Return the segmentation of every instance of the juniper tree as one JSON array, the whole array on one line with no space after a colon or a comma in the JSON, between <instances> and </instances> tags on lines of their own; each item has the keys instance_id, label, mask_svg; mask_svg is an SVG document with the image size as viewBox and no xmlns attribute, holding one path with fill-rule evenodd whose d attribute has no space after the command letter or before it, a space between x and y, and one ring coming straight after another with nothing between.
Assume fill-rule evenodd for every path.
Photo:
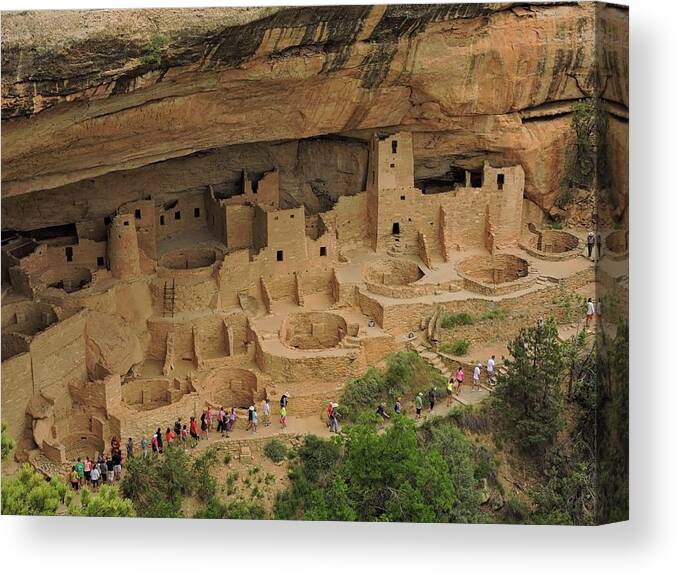
<instances>
[{"instance_id":1,"label":"juniper tree","mask_svg":"<svg viewBox=\"0 0 678 575\"><path fill-rule=\"evenodd\" d=\"M521 330L517 336L508 346L511 356L506 363L506 370L498 375L494 403L502 435L515 443L522 451L542 457L548 448L553 445L558 433L563 427L563 395L561 389L561 380L564 368L564 353L563 348L557 337L557 327L554 320L551 319L534 327Z\"/></svg>"}]
</instances>

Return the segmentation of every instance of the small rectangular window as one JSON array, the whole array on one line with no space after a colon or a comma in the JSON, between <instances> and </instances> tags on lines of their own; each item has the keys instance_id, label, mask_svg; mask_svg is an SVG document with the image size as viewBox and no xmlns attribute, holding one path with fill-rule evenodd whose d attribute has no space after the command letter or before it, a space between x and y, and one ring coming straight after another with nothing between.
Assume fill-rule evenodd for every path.
<instances>
[{"instance_id":1,"label":"small rectangular window","mask_svg":"<svg viewBox=\"0 0 678 575\"><path fill-rule=\"evenodd\" d=\"M390 168L395 168L395 164L393 163L391 163L390 166Z\"/></svg>"},{"instance_id":2,"label":"small rectangular window","mask_svg":"<svg viewBox=\"0 0 678 575\"><path fill-rule=\"evenodd\" d=\"M176 220L180 220L181 218L181 213L180 211L176 211L175 213L174 211L174 219Z\"/></svg>"},{"instance_id":3,"label":"small rectangular window","mask_svg":"<svg viewBox=\"0 0 678 575\"><path fill-rule=\"evenodd\" d=\"M498 190L502 190L503 189L504 181L504 174L500 174L502 173L498 174L497 175L497 186Z\"/></svg>"},{"instance_id":4,"label":"small rectangular window","mask_svg":"<svg viewBox=\"0 0 678 575\"><path fill-rule=\"evenodd\" d=\"M140 219L142 218L142 214L141 209L135 209L135 217L136 219Z\"/></svg>"},{"instance_id":5,"label":"small rectangular window","mask_svg":"<svg viewBox=\"0 0 678 575\"><path fill-rule=\"evenodd\" d=\"M327 255L327 251L325 246L321 246L320 249L320 256L325 256Z\"/></svg>"},{"instance_id":6,"label":"small rectangular window","mask_svg":"<svg viewBox=\"0 0 678 575\"><path fill-rule=\"evenodd\" d=\"M127 220L126 219L123 223L124 226L129 226L129 221Z\"/></svg>"},{"instance_id":7,"label":"small rectangular window","mask_svg":"<svg viewBox=\"0 0 678 575\"><path fill-rule=\"evenodd\" d=\"M67 262L72 262L73 260L73 248L71 247L66 247L65 249L65 253Z\"/></svg>"},{"instance_id":8,"label":"small rectangular window","mask_svg":"<svg viewBox=\"0 0 678 575\"><path fill-rule=\"evenodd\" d=\"M397 148L398 144L397 140L393 140L395 141L392 141L392 153L395 154L397 153Z\"/></svg>"},{"instance_id":9,"label":"small rectangular window","mask_svg":"<svg viewBox=\"0 0 678 575\"><path fill-rule=\"evenodd\" d=\"M165 225L165 220L164 215L161 215L160 218L160 226Z\"/></svg>"},{"instance_id":10,"label":"small rectangular window","mask_svg":"<svg viewBox=\"0 0 678 575\"><path fill-rule=\"evenodd\" d=\"M96 262L97 260L97 266L101 267L105 266L105 260L103 256L98 256Z\"/></svg>"},{"instance_id":11,"label":"small rectangular window","mask_svg":"<svg viewBox=\"0 0 678 575\"><path fill-rule=\"evenodd\" d=\"M110 225L111 221L111 217L110 216L106 216L105 218L104 216L104 224L106 225Z\"/></svg>"},{"instance_id":12,"label":"small rectangular window","mask_svg":"<svg viewBox=\"0 0 678 575\"><path fill-rule=\"evenodd\" d=\"M294 214L290 214L290 219L293 219L294 218Z\"/></svg>"},{"instance_id":13,"label":"small rectangular window","mask_svg":"<svg viewBox=\"0 0 678 575\"><path fill-rule=\"evenodd\" d=\"M196 218L200 217L200 209L201 208L197 207L195 208L194 209L194 217Z\"/></svg>"},{"instance_id":14,"label":"small rectangular window","mask_svg":"<svg viewBox=\"0 0 678 575\"><path fill-rule=\"evenodd\" d=\"M400 200L404 200L407 198L403 195L401 195L400 198Z\"/></svg>"},{"instance_id":15,"label":"small rectangular window","mask_svg":"<svg viewBox=\"0 0 678 575\"><path fill-rule=\"evenodd\" d=\"M278 250L276 256L277 261L283 261L283 252L282 250Z\"/></svg>"}]
</instances>

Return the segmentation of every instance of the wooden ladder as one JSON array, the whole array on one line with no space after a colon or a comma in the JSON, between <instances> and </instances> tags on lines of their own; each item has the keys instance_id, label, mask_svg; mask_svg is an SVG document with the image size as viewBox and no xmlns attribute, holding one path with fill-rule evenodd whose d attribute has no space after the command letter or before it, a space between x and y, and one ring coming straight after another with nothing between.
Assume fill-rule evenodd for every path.
<instances>
[{"instance_id":1,"label":"wooden ladder","mask_svg":"<svg viewBox=\"0 0 678 575\"><path fill-rule=\"evenodd\" d=\"M175 308L175 281L173 278L170 286L166 280L164 284L163 297L163 315L173 317Z\"/></svg>"}]
</instances>

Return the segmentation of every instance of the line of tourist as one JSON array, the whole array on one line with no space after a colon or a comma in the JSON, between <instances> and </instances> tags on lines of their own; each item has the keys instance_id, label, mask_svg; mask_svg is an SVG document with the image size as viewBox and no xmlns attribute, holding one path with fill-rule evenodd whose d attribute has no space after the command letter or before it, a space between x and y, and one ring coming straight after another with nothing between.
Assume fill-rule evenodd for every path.
<instances>
[{"instance_id":1,"label":"line of tourist","mask_svg":"<svg viewBox=\"0 0 678 575\"><path fill-rule=\"evenodd\" d=\"M208 440L215 419L217 423L216 432L227 438L229 433L233 431L238 417L236 408L232 407L228 413L222 405L214 418L211 406L209 406L200 414L199 423L195 416L190 416L189 423L183 423L181 417L177 417L172 427L167 427L164 433L159 426L149 439L144 434L139 441L140 454L144 459L163 453L165 447L181 446L195 448L200 440ZM124 460L119 437L112 436L110 454L107 458L103 453L96 454L93 459L87 456L84 461L79 457L68 473L68 480L75 491L86 484L96 490L102 482L112 483L120 479ZM284 430L287 426L287 408L289 400L289 392L285 392L280 399L280 427ZM245 431L257 432L258 414L255 405L250 405L248 411L248 423ZM271 423L270 401L266 397L263 401L262 409L264 426L268 427ZM129 436L126 446L126 459L132 458L135 452L133 438Z\"/></svg>"}]
</instances>

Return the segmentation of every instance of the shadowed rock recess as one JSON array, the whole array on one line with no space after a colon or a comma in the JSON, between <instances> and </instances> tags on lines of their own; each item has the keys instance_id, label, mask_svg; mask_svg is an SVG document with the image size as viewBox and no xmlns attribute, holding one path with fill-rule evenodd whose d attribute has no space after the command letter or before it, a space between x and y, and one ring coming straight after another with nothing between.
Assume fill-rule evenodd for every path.
<instances>
[{"instance_id":1,"label":"shadowed rock recess","mask_svg":"<svg viewBox=\"0 0 678 575\"><path fill-rule=\"evenodd\" d=\"M561 187L570 132L572 103L599 95L609 113L612 187L623 210L627 201L627 168L624 147L628 132L627 10L622 7L573 2L556 4L504 3L482 4L128 10L6 13L2 20L2 229L26 231L108 216L122 203L211 185L220 199L238 193L244 165L254 180L277 167L282 206L304 206L309 214L328 211L340 196L357 194L366 188L369 138L374 130L413 132L416 184L423 189L452 185L459 170L479 169L484 159L496 166L521 165L525 171L525 196L546 213L552 210Z\"/></svg>"}]
</instances>

